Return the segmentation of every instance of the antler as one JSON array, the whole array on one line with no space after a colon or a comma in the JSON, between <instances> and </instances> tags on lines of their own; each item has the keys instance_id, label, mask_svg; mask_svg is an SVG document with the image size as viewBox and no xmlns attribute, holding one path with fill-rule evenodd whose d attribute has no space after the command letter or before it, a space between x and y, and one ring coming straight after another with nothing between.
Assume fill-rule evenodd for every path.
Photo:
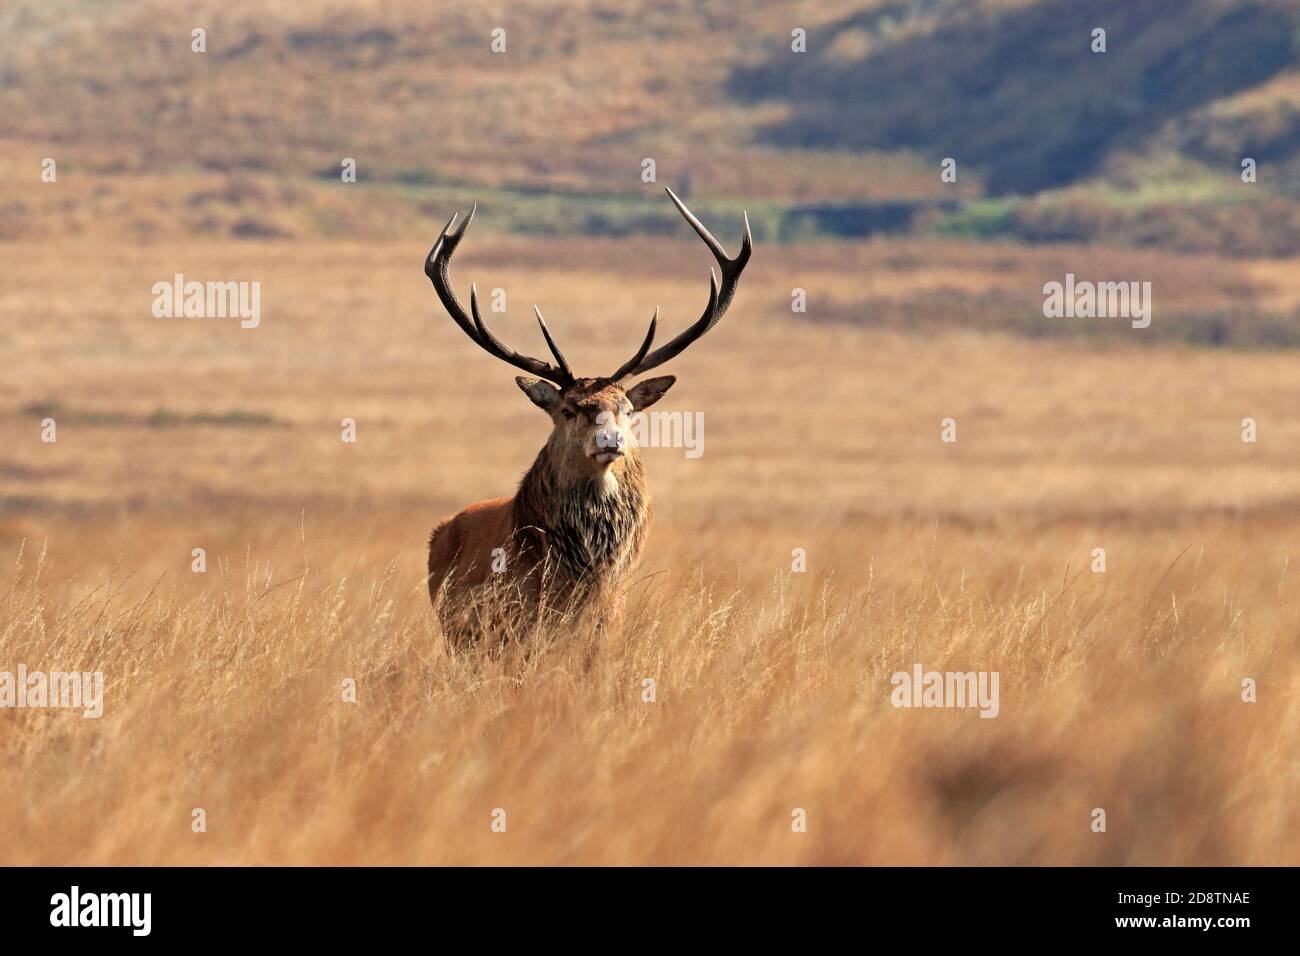
<instances>
[{"instance_id":1,"label":"antler","mask_svg":"<svg viewBox=\"0 0 1300 956\"><path fill-rule=\"evenodd\" d=\"M573 383L574 377L565 359L553 339L539 310L533 306L544 337L558 365L517 353L497 339L484 323L478 308L476 287L471 283L470 312L468 316L452 290L449 274L450 259L477 210L475 204L468 216L454 229L458 215L453 215L441 232L425 261L425 272L449 315L469 338L490 354L516 367L564 387Z\"/></svg>"},{"instance_id":2,"label":"antler","mask_svg":"<svg viewBox=\"0 0 1300 956\"><path fill-rule=\"evenodd\" d=\"M747 215L744 215L744 234L740 250L734 259L728 257L725 249L707 230L670 188L666 188L668 195L686 220L714 254L722 275L721 288L711 267L710 272L710 294L709 301L700 319L665 345L649 353L656 329L658 309L652 317L646 337L636 354L610 377L613 382L625 377L642 373L661 365L676 356L715 325L725 313L735 293L739 278L752 253L752 240Z\"/></svg>"}]
</instances>

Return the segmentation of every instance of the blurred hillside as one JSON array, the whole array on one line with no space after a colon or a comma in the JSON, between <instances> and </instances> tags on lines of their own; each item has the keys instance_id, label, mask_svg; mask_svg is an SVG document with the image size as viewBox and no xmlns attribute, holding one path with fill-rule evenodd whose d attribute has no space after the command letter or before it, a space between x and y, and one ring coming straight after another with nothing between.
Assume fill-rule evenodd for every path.
<instances>
[{"instance_id":1,"label":"blurred hillside","mask_svg":"<svg viewBox=\"0 0 1300 956\"><path fill-rule=\"evenodd\" d=\"M990 196L1034 196L1032 201L997 200L971 204L941 224L954 232L979 235L1012 234L1030 241L1100 240L1242 255L1288 253L1300 248L1300 101L1300 5L1293 0L1181 0L1177 3L1058 0L1027 2L951 0L896 0L868 6L824 27L808 57L780 56L737 70L730 89L748 103L778 101L791 106L789 117L761 130L759 140L809 149L917 149L933 161L950 156L982 173ZM1239 166L1246 156L1260 164L1259 182L1243 189ZM1106 29L1106 52L1093 53L1089 38L1097 26Z\"/></svg>"},{"instance_id":2,"label":"blurred hillside","mask_svg":"<svg viewBox=\"0 0 1300 956\"><path fill-rule=\"evenodd\" d=\"M746 206L763 240L915 232L1047 242L1097 240L1235 255L1282 255L1300 250L1300 73L1295 68L1300 8L1293 0L1189 0L1171 5L1120 0L833 0L735 5L724 0L676 0L636 5L606 0L526 0L503 7L461 2L186 3L155 0L10 0L0 13L0 163L10 183L35 182L41 157L59 160L59 189L16 189L0 199L0 239L117 231L141 240L180 235L245 238L390 236L429 228L472 193L492 210L491 227L522 233L647 234L676 229L675 215L639 177L643 158L656 159L659 180L695 190L719 216ZM1260 161L1259 183L1242 185L1238 165L1245 154ZM357 159L359 183L340 190L342 157ZM959 158L959 183L940 183L938 160ZM1108 29L1108 53L1089 52L1090 30ZM791 30L808 30L807 53L791 53ZM191 52L190 31L207 30L207 53ZM507 30L504 55L489 49L497 27Z\"/></svg>"}]
</instances>

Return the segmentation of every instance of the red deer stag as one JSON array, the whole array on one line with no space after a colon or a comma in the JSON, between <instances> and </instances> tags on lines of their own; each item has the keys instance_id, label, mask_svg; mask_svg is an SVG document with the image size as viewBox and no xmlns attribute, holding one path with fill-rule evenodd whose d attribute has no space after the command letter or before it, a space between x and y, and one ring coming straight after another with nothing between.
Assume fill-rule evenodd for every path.
<instances>
[{"instance_id":1,"label":"red deer stag","mask_svg":"<svg viewBox=\"0 0 1300 956\"><path fill-rule=\"evenodd\" d=\"M464 646L501 624L507 631L538 622L553 612L591 614L604 625L619 615L624 584L638 562L652 516L644 469L631 431L630 416L656 403L676 381L673 375L646 379L627 389L620 382L665 364L712 328L727 310L753 247L746 215L741 250L733 259L671 190L667 191L675 206L716 257L721 273L721 285L711 269L709 301L700 319L662 347L651 351L658 318L657 308L637 353L608 377L575 378L536 306L537 321L556 364L519 354L501 342L484 324L473 284L468 315L454 293L449 276L449 262L474 215L474 209L456 229L457 215L450 219L426 259L425 271L446 311L466 335L486 352L536 377L519 376L515 381L528 398L550 416L554 430L513 496L481 501L438 524L429 540L428 587L446 636L454 645Z\"/></svg>"}]
</instances>

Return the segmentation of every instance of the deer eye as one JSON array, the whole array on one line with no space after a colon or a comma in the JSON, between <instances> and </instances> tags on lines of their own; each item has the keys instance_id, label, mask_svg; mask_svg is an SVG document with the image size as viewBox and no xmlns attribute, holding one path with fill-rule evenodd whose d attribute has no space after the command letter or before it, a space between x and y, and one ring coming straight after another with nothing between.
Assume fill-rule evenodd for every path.
<instances>
[{"instance_id":1,"label":"deer eye","mask_svg":"<svg viewBox=\"0 0 1300 956\"><path fill-rule=\"evenodd\" d=\"M576 418L576 414L572 411L566 408L561 410L564 418L568 420L572 420Z\"/></svg>"}]
</instances>

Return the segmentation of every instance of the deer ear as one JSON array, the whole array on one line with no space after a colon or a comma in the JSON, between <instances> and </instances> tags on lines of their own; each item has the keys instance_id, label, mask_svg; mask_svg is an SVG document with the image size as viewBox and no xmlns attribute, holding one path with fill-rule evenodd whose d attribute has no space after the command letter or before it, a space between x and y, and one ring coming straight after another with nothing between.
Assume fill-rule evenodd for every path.
<instances>
[{"instance_id":1,"label":"deer ear","mask_svg":"<svg viewBox=\"0 0 1300 956\"><path fill-rule=\"evenodd\" d=\"M627 391L627 397L632 403L634 410L639 411L653 405L669 390L676 380L675 376L662 376L643 380Z\"/></svg>"},{"instance_id":2,"label":"deer ear","mask_svg":"<svg viewBox=\"0 0 1300 956\"><path fill-rule=\"evenodd\" d=\"M560 397L560 391L550 383L543 380L520 376L515 379L516 383L535 405L548 412L552 411L558 404Z\"/></svg>"}]
</instances>

